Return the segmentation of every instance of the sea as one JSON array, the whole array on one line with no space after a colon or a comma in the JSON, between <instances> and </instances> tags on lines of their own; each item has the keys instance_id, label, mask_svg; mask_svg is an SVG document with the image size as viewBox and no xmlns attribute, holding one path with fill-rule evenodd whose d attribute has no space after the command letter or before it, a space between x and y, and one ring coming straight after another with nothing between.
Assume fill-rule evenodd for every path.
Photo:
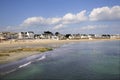
<instances>
[{"instance_id":1,"label":"sea","mask_svg":"<svg viewBox=\"0 0 120 80\"><path fill-rule=\"evenodd\" d=\"M120 40L115 40L117 41L87 41L83 42L71 43L63 45L60 47L53 50L54 51L49 51L42 54L39 54L28 57L11 63L5 64L1 64L0 67L0 80L120 80Z\"/></svg>"}]
</instances>

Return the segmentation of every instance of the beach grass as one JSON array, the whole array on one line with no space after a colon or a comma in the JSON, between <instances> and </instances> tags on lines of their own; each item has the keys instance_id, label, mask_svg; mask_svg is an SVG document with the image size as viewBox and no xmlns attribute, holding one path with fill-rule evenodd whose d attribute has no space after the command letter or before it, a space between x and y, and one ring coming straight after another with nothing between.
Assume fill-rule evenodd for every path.
<instances>
[{"instance_id":1,"label":"beach grass","mask_svg":"<svg viewBox=\"0 0 120 80\"><path fill-rule=\"evenodd\" d=\"M0 57L5 56L9 56L11 55L7 53L3 54L0 53Z\"/></svg>"},{"instance_id":2,"label":"beach grass","mask_svg":"<svg viewBox=\"0 0 120 80\"><path fill-rule=\"evenodd\" d=\"M27 57L31 56L35 54L40 54L44 52L54 50L51 48L37 47L33 48L22 48L14 49L8 50L10 49L6 50L0 51L0 64L2 64L14 61Z\"/></svg>"},{"instance_id":3,"label":"beach grass","mask_svg":"<svg viewBox=\"0 0 120 80\"><path fill-rule=\"evenodd\" d=\"M9 56L9 53L13 53L22 52L32 52L33 51L42 52L54 50L51 48L43 48L39 47L41 48L22 48L10 50L8 50L0 52L0 56ZM2 54L1 55L1 53L2 53ZM5 54L4 55L4 53L5 53Z\"/></svg>"}]
</instances>

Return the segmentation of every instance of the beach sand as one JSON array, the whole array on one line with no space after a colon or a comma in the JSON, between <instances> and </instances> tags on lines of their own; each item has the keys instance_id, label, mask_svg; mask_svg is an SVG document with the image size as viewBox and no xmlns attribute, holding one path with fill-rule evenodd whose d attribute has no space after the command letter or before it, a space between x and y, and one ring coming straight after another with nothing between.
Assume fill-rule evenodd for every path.
<instances>
[{"instance_id":1,"label":"beach sand","mask_svg":"<svg viewBox=\"0 0 120 80\"><path fill-rule=\"evenodd\" d=\"M119 40L117 39L98 39L90 40L86 39L82 39L80 40L25 40L11 41L7 41L0 43L0 52L10 50L21 48L35 48L39 47L50 48L54 48L52 49L60 47L62 45L74 42L89 41L97 41L112 40ZM27 57L32 56L30 55L39 54L43 52L33 51L35 52L20 52L6 53L7 54L11 55L9 56L0 56L0 64L6 63L21 59ZM5 53L0 53L0 54L4 54Z\"/></svg>"},{"instance_id":2,"label":"beach sand","mask_svg":"<svg viewBox=\"0 0 120 80\"><path fill-rule=\"evenodd\" d=\"M20 52L6 53L2 53L2 52L16 49L23 48L41 48L39 47L44 48L54 48L52 49L59 47L64 44L66 44L70 42L74 42L73 41L69 41L63 40L62 41L58 40L21 40L17 41L7 41L0 43L0 54L9 54L9 56L0 56L0 64L2 64L10 62L21 59L27 57L32 56L30 55L39 54L43 52L33 51L35 52L31 51L33 52Z\"/></svg>"}]
</instances>

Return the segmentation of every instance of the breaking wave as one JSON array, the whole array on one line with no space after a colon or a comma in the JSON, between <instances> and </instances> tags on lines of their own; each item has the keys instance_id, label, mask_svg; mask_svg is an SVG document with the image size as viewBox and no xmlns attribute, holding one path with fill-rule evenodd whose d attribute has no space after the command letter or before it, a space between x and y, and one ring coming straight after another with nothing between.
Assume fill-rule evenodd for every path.
<instances>
[{"instance_id":1,"label":"breaking wave","mask_svg":"<svg viewBox=\"0 0 120 80\"><path fill-rule=\"evenodd\" d=\"M46 55L41 56L43 57L37 59L36 61L38 61L42 60L46 58Z\"/></svg>"},{"instance_id":2,"label":"breaking wave","mask_svg":"<svg viewBox=\"0 0 120 80\"><path fill-rule=\"evenodd\" d=\"M9 71L2 73L0 73L0 75L4 75L8 74L17 70L17 68L13 69Z\"/></svg>"},{"instance_id":3,"label":"breaking wave","mask_svg":"<svg viewBox=\"0 0 120 80\"><path fill-rule=\"evenodd\" d=\"M43 55L39 58L33 60L20 65L17 65L19 66L15 68L7 71L1 72L0 71L0 75L5 75L15 71L21 68L23 68L33 63L34 62L40 61L46 58L46 55L45 54Z\"/></svg>"},{"instance_id":4,"label":"breaking wave","mask_svg":"<svg viewBox=\"0 0 120 80\"><path fill-rule=\"evenodd\" d=\"M26 67L27 65L31 64L31 60L30 62L28 62L24 64L19 66L18 68Z\"/></svg>"}]
</instances>

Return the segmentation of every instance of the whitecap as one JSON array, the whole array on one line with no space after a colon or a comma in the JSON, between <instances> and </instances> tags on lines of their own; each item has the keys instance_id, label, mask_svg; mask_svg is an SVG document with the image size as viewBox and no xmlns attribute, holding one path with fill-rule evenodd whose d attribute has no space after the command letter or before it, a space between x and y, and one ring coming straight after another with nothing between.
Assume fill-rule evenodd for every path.
<instances>
[{"instance_id":1,"label":"whitecap","mask_svg":"<svg viewBox=\"0 0 120 80\"><path fill-rule=\"evenodd\" d=\"M19 66L18 68L21 68L29 65L30 63L31 65L31 61L29 62Z\"/></svg>"},{"instance_id":2,"label":"whitecap","mask_svg":"<svg viewBox=\"0 0 120 80\"><path fill-rule=\"evenodd\" d=\"M43 55L43 56L37 59L37 61L38 61L42 60L46 58L46 55Z\"/></svg>"}]
</instances>

